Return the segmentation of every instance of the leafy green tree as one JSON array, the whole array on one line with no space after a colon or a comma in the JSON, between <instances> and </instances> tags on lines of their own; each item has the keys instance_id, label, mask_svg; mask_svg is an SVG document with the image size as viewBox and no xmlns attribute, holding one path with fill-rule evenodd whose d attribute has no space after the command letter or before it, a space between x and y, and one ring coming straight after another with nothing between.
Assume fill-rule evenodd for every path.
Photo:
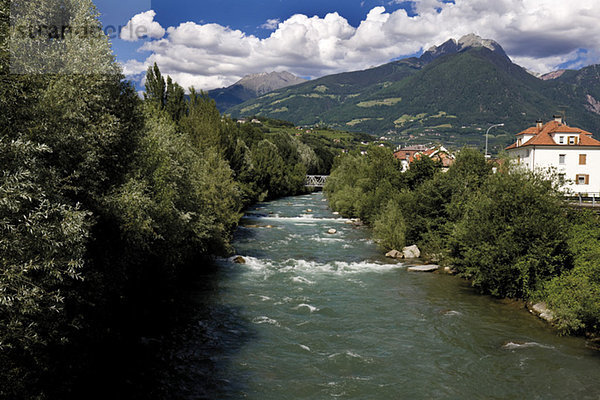
<instances>
[{"instance_id":1,"label":"leafy green tree","mask_svg":"<svg viewBox=\"0 0 600 400\"><path fill-rule=\"evenodd\" d=\"M0 183L1 257L0 286L2 290L0 335L2 364L6 366L0 372L3 394L10 398L32 398L42 395L41 381L60 373L53 365L68 354L67 348L91 323L93 314L80 315L84 303L91 304L95 294L85 286L97 276L100 262L91 259L95 247L106 242L99 227L106 223L105 200L108 193L122 182L137 147L141 122L136 94L131 86L123 81L106 37L82 32L100 32L98 15L91 1L35 1L13 2L16 21L25 26L71 26L72 30L52 39L20 36L17 30L1 37L0 112L0 164L4 173ZM0 2L1 30L6 33L9 2ZM15 53L8 59L8 37ZM23 74L10 74L10 68L16 69ZM25 51L32 51L31 58Z\"/></svg>"},{"instance_id":2,"label":"leafy green tree","mask_svg":"<svg viewBox=\"0 0 600 400\"><path fill-rule=\"evenodd\" d=\"M404 216L403 218L402 211L397 200L391 199L383 209L376 217L373 227L373 234L380 246L387 250L397 249L401 250L406 245L405 229L406 231Z\"/></svg>"},{"instance_id":3,"label":"leafy green tree","mask_svg":"<svg viewBox=\"0 0 600 400\"><path fill-rule=\"evenodd\" d=\"M256 144L252 150L253 173L255 181L262 192L261 198L275 198L285 193L285 171L286 167L283 158L279 155L277 146L268 140L264 139Z\"/></svg>"},{"instance_id":4,"label":"leafy green tree","mask_svg":"<svg viewBox=\"0 0 600 400\"><path fill-rule=\"evenodd\" d=\"M50 150L47 146L1 137L0 142L0 163L4 172L0 178L0 321L0 360L3 366L0 376L0 398L16 398L24 395L35 396L41 372L50 364L46 350L69 340L79 325L78 317L67 314L65 308L76 295L74 288L85 275L85 258L86 246L90 231L90 214L75 206L63 203L60 199L44 190L44 177L38 171L41 166L40 158Z\"/></svg>"},{"instance_id":5,"label":"leafy green tree","mask_svg":"<svg viewBox=\"0 0 600 400\"><path fill-rule=\"evenodd\" d=\"M188 113L181 118L180 123L181 128L190 138L193 144L199 149L210 148L217 149L217 151L223 151L223 140L227 139L222 133L223 125L221 120L221 116L215 104L214 100L210 99L206 93L202 92L198 92L191 87L189 96Z\"/></svg>"},{"instance_id":6,"label":"leafy green tree","mask_svg":"<svg viewBox=\"0 0 600 400\"><path fill-rule=\"evenodd\" d=\"M212 148L205 151L200 155L186 136L176 132L175 126L165 112L148 116L145 135L135 166L130 173L130 178L115 194L111 202L115 215L119 216L122 235L141 254L148 253L163 260L165 267L174 268L198 254L213 254L227 252L230 235L239 218L240 203L237 184L233 181L231 169Z\"/></svg>"},{"instance_id":7,"label":"leafy green tree","mask_svg":"<svg viewBox=\"0 0 600 400\"><path fill-rule=\"evenodd\" d=\"M427 156L422 156L417 158L411 163L409 168L405 175L406 182L409 188L414 189L423 183L431 179L440 169L441 165L437 162Z\"/></svg>"},{"instance_id":8,"label":"leafy green tree","mask_svg":"<svg viewBox=\"0 0 600 400\"><path fill-rule=\"evenodd\" d=\"M463 149L458 155L454 163L446 173L437 173L430 179L426 180L412 192L404 194L402 204L405 215L411 215L411 220L407 228L407 238L412 243L417 243L427 253L434 253L438 256L443 256L448 246L448 237L454 229L454 224L462 219L468 198L478 192L479 188L491 174L491 167L480 152L472 149Z\"/></svg>"},{"instance_id":9,"label":"leafy green tree","mask_svg":"<svg viewBox=\"0 0 600 400\"><path fill-rule=\"evenodd\" d=\"M568 241L569 248L574 260L574 268L554 278L546 284L539 298L547 302L555 317L554 323L563 333L600 333L600 218L592 213L577 211L573 219L573 225L570 230Z\"/></svg>"},{"instance_id":10,"label":"leafy green tree","mask_svg":"<svg viewBox=\"0 0 600 400\"><path fill-rule=\"evenodd\" d=\"M454 263L459 272L472 279L472 284L485 292L497 296L523 298L530 298L536 290L541 288L544 281L560 273L571 265L566 243L565 228L569 226L564 209L564 201L561 194L551 181L543 176L512 167L507 173L498 173L491 176L483 185L480 191L471 197L465 207L464 217L455 225L451 243L451 251Z\"/></svg>"},{"instance_id":11,"label":"leafy green tree","mask_svg":"<svg viewBox=\"0 0 600 400\"><path fill-rule=\"evenodd\" d=\"M370 147L366 155L348 155L343 157L341 161L333 171L325 187L331 206L344 215L358 217L369 223L373 223L376 216L388 201L399 193L404 186L404 179L399 161L395 159L390 149L378 147Z\"/></svg>"}]
</instances>

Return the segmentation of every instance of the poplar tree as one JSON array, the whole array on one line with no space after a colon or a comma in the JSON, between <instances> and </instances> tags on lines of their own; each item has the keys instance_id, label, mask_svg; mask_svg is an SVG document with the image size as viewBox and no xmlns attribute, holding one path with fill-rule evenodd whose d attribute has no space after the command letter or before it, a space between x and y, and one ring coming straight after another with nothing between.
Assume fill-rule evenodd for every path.
<instances>
[{"instance_id":1,"label":"poplar tree","mask_svg":"<svg viewBox=\"0 0 600 400\"><path fill-rule=\"evenodd\" d=\"M153 66L148 67L146 77L144 99L154 104L159 109L163 109L165 104L165 97L166 85L158 66L155 62Z\"/></svg>"}]
</instances>

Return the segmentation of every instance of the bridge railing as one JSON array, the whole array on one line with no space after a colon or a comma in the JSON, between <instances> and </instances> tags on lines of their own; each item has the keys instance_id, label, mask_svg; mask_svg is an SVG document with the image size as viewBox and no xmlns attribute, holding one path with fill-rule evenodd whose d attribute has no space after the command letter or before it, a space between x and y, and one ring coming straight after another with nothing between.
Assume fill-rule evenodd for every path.
<instances>
[{"instance_id":1,"label":"bridge railing","mask_svg":"<svg viewBox=\"0 0 600 400\"><path fill-rule=\"evenodd\" d=\"M585 206L600 207L600 192L589 192L585 193L576 193L567 195L566 197L573 202L576 203L580 206Z\"/></svg>"},{"instance_id":2,"label":"bridge railing","mask_svg":"<svg viewBox=\"0 0 600 400\"><path fill-rule=\"evenodd\" d=\"M322 188L325 184L328 177L328 175L307 175L306 178L305 182L305 186L310 187L318 187Z\"/></svg>"}]
</instances>

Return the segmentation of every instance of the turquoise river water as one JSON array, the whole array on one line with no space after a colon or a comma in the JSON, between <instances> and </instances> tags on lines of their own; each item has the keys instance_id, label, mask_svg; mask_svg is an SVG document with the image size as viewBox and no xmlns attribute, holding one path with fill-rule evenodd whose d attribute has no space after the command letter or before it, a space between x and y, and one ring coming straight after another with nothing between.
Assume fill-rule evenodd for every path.
<instances>
[{"instance_id":1,"label":"turquoise river water","mask_svg":"<svg viewBox=\"0 0 600 400\"><path fill-rule=\"evenodd\" d=\"M234 264L231 259L220 259L217 277L208 284L199 285L193 297L200 311L173 351L180 380L187 380L178 388L180 398L247 399L568 399L600 399L600 353L588 348L584 339L557 336L555 332L521 307L477 294L464 280L446 275L407 272L405 264L384 258L369 237L369 229L355 226L330 211L321 192L257 204L245 216L235 238L236 253L244 257L247 264ZM338 230L334 235L326 232L331 228Z\"/></svg>"}]
</instances>

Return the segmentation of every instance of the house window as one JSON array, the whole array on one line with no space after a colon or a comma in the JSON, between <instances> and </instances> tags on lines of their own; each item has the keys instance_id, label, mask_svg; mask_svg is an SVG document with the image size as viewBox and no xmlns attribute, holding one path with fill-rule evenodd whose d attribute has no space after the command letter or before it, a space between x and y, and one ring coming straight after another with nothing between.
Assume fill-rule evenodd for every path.
<instances>
[{"instance_id":1,"label":"house window","mask_svg":"<svg viewBox=\"0 0 600 400\"><path fill-rule=\"evenodd\" d=\"M579 165L586 165L586 154L580 154L579 157Z\"/></svg>"},{"instance_id":2,"label":"house window","mask_svg":"<svg viewBox=\"0 0 600 400\"><path fill-rule=\"evenodd\" d=\"M566 155L564 154L560 154L559 157L559 163L560 165L564 165L565 163L565 159Z\"/></svg>"},{"instance_id":3,"label":"house window","mask_svg":"<svg viewBox=\"0 0 600 400\"><path fill-rule=\"evenodd\" d=\"M558 175L558 180L560 185L564 185L565 181L565 174L563 173L559 174Z\"/></svg>"},{"instance_id":4,"label":"house window","mask_svg":"<svg viewBox=\"0 0 600 400\"><path fill-rule=\"evenodd\" d=\"M577 137L575 136L569 136L569 145L573 145L577 144Z\"/></svg>"},{"instance_id":5,"label":"house window","mask_svg":"<svg viewBox=\"0 0 600 400\"><path fill-rule=\"evenodd\" d=\"M559 144L564 144L564 136L560 136L559 139Z\"/></svg>"},{"instance_id":6,"label":"house window","mask_svg":"<svg viewBox=\"0 0 600 400\"><path fill-rule=\"evenodd\" d=\"M585 174L577 174L576 177L576 183L579 185L585 185L589 184L589 175Z\"/></svg>"},{"instance_id":7,"label":"house window","mask_svg":"<svg viewBox=\"0 0 600 400\"><path fill-rule=\"evenodd\" d=\"M519 138L517 144L517 146L521 146L522 140L523 139Z\"/></svg>"}]
</instances>

